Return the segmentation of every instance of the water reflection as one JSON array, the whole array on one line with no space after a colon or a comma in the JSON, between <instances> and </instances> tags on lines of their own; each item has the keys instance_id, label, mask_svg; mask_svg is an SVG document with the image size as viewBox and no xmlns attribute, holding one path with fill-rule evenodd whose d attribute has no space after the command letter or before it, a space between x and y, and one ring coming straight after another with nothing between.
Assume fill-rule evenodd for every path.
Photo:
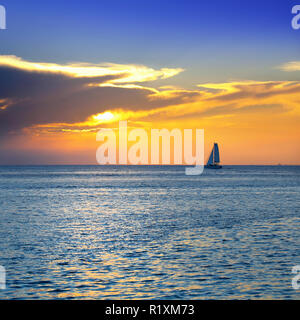
<instances>
[{"instance_id":1,"label":"water reflection","mask_svg":"<svg viewBox=\"0 0 300 320\"><path fill-rule=\"evenodd\" d=\"M139 299L212 299L287 298L300 299L299 293L291 288L291 267L299 264L299 201L296 195L300 192L299 168L248 168L227 168L220 173L208 173L200 177L185 177L180 167L170 168L155 167L151 168L51 167L24 168L0 168L0 197L1 209L0 240L1 250L0 265L6 266L8 276L7 291L0 291L0 298L24 298Z\"/></svg>"}]
</instances>

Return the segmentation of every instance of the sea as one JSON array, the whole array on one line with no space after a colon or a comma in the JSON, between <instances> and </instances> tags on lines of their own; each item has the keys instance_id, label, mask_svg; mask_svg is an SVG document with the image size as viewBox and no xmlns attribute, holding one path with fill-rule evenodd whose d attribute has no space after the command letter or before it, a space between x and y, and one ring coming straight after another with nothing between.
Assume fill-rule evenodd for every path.
<instances>
[{"instance_id":1,"label":"sea","mask_svg":"<svg viewBox=\"0 0 300 320\"><path fill-rule=\"evenodd\" d=\"M300 291L297 287L297 275L292 272L293 267L300 265L300 166L226 166L221 170L206 169L201 176L186 176L184 166L4 166L0 170L0 265L6 269L5 289L0 287L0 299L224 299L300 299Z\"/></svg>"}]
</instances>

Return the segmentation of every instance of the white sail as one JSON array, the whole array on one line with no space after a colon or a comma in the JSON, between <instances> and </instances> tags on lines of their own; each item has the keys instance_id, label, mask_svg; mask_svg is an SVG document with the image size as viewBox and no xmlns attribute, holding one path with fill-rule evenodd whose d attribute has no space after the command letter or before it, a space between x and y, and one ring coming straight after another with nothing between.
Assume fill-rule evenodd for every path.
<instances>
[{"instance_id":1,"label":"white sail","mask_svg":"<svg viewBox=\"0 0 300 320\"><path fill-rule=\"evenodd\" d=\"M214 163L219 163L220 161L219 150L218 145L216 142L214 145Z\"/></svg>"}]
</instances>

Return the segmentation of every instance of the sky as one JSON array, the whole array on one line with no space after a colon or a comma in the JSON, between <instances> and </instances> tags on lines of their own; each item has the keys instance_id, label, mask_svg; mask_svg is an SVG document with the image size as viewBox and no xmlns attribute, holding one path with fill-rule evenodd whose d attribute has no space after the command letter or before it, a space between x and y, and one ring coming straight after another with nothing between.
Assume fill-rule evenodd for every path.
<instances>
[{"instance_id":1,"label":"sky","mask_svg":"<svg viewBox=\"0 0 300 320\"><path fill-rule=\"evenodd\" d=\"M164 1L114 1L66 1L0 0L0 4L6 6L7 30L0 30L0 164L96 164L96 150L100 143L95 140L98 129L110 127L115 128L120 120L127 120L131 128L157 128L204 129L206 158L215 140L219 143L222 164L300 164L299 131L300 109L300 30L294 30L291 26L292 15L291 11L296 2L287 0L266 1Z\"/></svg>"}]
</instances>

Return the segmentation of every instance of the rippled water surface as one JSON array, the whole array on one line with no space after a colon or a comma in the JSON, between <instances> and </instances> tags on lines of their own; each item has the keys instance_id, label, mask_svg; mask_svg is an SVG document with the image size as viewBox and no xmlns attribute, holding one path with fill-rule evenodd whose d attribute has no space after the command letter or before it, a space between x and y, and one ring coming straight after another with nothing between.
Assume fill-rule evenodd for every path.
<instances>
[{"instance_id":1,"label":"rippled water surface","mask_svg":"<svg viewBox=\"0 0 300 320\"><path fill-rule=\"evenodd\" d=\"M206 170L203 175L194 177L185 176L183 167L50 166L46 167L0 167L0 264L7 269L7 289L0 291L0 298L37 299L61 298L124 299L233 299L300 299L300 292L292 289L292 267L300 264L300 167L226 167L222 170Z\"/></svg>"}]
</instances>

